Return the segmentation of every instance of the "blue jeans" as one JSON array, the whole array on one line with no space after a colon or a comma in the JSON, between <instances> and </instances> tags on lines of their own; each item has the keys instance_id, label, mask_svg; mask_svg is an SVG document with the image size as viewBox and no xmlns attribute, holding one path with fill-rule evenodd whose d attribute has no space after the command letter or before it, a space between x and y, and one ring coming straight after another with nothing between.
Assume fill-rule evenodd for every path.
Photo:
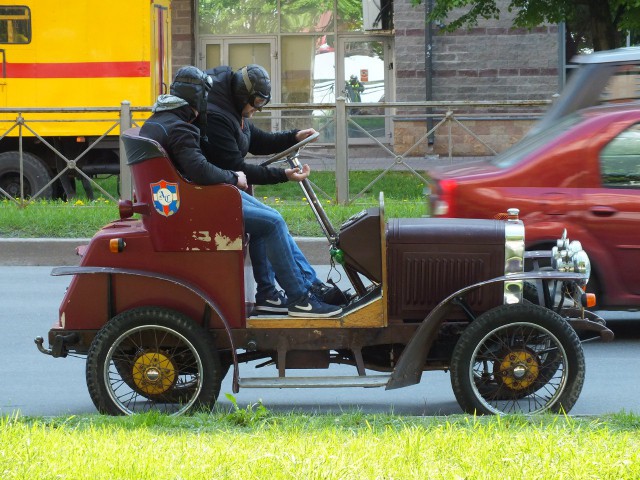
<instances>
[{"instance_id":1,"label":"blue jeans","mask_svg":"<svg viewBox=\"0 0 640 480\"><path fill-rule=\"evenodd\" d=\"M278 211L264 204L247 193L241 191L242 204L245 232L249 234L249 252L252 264L254 276L257 286L257 297L271 296L275 289L275 280L283 288L289 299L293 301L306 294L312 284L320 283L315 271L304 256L290 234L287 225Z\"/></svg>"}]
</instances>

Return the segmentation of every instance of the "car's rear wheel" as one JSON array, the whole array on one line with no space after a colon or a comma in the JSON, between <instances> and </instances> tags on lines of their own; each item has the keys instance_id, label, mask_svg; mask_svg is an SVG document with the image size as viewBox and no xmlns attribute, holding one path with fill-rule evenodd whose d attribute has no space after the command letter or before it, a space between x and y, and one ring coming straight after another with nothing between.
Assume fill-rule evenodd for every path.
<instances>
[{"instance_id":1,"label":"car's rear wheel","mask_svg":"<svg viewBox=\"0 0 640 480\"><path fill-rule=\"evenodd\" d=\"M469 413L486 414L508 414L513 413L528 414L546 412L568 412L574 405L581 391L585 374L585 361L580 341L572 327L556 313L540 306L528 304L516 304L500 306L481 315L465 329L454 349L451 362L451 380L454 393L463 410Z\"/></svg>"},{"instance_id":2,"label":"car's rear wheel","mask_svg":"<svg viewBox=\"0 0 640 480\"><path fill-rule=\"evenodd\" d=\"M91 398L100 412L115 415L127 415L153 410L174 415L178 415L199 408L209 409L214 405L220 390L222 369L218 354L209 334L189 318L175 311L154 307L145 307L124 312L116 316L102 328L93 341L88 354L86 371L87 383Z\"/></svg>"}]
</instances>

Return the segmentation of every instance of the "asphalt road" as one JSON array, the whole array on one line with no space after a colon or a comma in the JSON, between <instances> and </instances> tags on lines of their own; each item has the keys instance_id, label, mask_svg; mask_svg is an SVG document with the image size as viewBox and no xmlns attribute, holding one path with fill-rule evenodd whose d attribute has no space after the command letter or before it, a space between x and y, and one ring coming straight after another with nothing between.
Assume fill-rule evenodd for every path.
<instances>
[{"instance_id":1,"label":"asphalt road","mask_svg":"<svg viewBox=\"0 0 640 480\"><path fill-rule=\"evenodd\" d=\"M24 415L60 415L96 413L85 384L84 360L77 358L55 359L38 352L33 342L34 336L45 336L57 316L58 307L69 281L68 277L53 277L49 275L51 267L0 267L0 324L3 334L0 338L0 416L19 412ZM364 412L396 413L410 415L444 415L461 413L451 390L449 375L442 372L427 372L419 385L391 391L378 388L312 389L280 390L276 389L243 389L235 396L241 407L261 400L272 411L337 412L358 409ZM626 314L624 322L615 322L615 330L624 334L612 344L590 343L584 345L587 364L586 381L580 398L571 413L575 415L602 414L623 411L640 413L640 377L634 367L640 354L640 323L634 320L638 313ZM275 369L268 367L254 373L252 366L241 365L241 375L246 376L275 376ZM232 406L224 394L232 392L229 374L223 383L219 403L224 406ZM353 375L352 367L332 366L330 371L314 372L336 375L347 371ZM326 273L326 267L319 267L319 273Z\"/></svg>"}]
</instances>

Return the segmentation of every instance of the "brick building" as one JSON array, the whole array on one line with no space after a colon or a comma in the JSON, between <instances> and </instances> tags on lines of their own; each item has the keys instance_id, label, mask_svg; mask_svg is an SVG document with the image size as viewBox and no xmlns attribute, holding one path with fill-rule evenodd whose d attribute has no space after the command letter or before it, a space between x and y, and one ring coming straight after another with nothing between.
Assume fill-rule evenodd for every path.
<instances>
[{"instance_id":1,"label":"brick building","mask_svg":"<svg viewBox=\"0 0 640 480\"><path fill-rule=\"evenodd\" d=\"M460 101L549 100L562 86L563 59L558 26L542 26L531 30L511 28L513 16L505 10L499 21L480 21L476 28L446 34L425 20L425 4L413 7L410 0L393 0L393 28L382 30L379 24L368 30L365 17L358 23L344 21L348 14L340 1L329 2L331 12L288 11L295 3L287 4L285 0L271 0L275 14L271 23L234 27L218 13L211 13L216 0L172 0L172 61L174 71L185 63L207 68L220 63L233 65L233 58L265 64L275 81L274 103L333 101L339 92L345 93L345 83L351 73L347 60L368 55L384 62L384 78L378 80L371 78L364 82L372 96L375 89L381 101L409 102L434 101ZM393 121L387 121L379 137L390 143L400 152L425 133L427 125L419 110L400 110ZM474 120L466 118L465 123L499 151L518 140L531 124L526 121ZM316 71L323 49L334 51L335 77L328 84L332 95L319 96L321 82ZM456 155L482 155L484 147L454 126ZM257 7L253 0L239 0L239 15L251 16ZM443 144L437 133L432 147L418 148L417 153L441 152ZM306 26L295 26L295 20L310 18ZM374 67L359 69L370 75ZM261 10L262 21L271 17ZM260 61L260 48L266 52ZM314 56L306 53L315 48ZM350 53L364 53L349 57Z\"/></svg>"}]
</instances>

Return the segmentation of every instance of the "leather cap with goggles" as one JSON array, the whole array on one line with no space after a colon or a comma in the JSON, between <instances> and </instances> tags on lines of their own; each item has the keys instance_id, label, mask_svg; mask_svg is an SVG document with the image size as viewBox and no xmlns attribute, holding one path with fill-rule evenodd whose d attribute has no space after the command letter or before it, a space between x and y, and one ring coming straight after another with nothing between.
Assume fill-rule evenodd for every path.
<instances>
[{"instance_id":1,"label":"leather cap with goggles","mask_svg":"<svg viewBox=\"0 0 640 480\"><path fill-rule=\"evenodd\" d=\"M213 82L211 77L196 67L192 66L187 66L179 69L173 82L170 87L170 93L183 99L188 102L191 106L197 109L201 113L206 111L206 99L208 91L212 88Z\"/></svg>"},{"instance_id":2,"label":"leather cap with goggles","mask_svg":"<svg viewBox=\"0 0 640 480\"><path fill-rule=\"evenodd\" d=\"M252 82L248 71L248 67L246 66L241 69L242 79L249 95L248 102L251 106L259 111L261 111L264 106L267 105L271 98L270 91L270 83L266 71L264 71L264 78L258 81Z\"/></svg>"}]
</instances>

